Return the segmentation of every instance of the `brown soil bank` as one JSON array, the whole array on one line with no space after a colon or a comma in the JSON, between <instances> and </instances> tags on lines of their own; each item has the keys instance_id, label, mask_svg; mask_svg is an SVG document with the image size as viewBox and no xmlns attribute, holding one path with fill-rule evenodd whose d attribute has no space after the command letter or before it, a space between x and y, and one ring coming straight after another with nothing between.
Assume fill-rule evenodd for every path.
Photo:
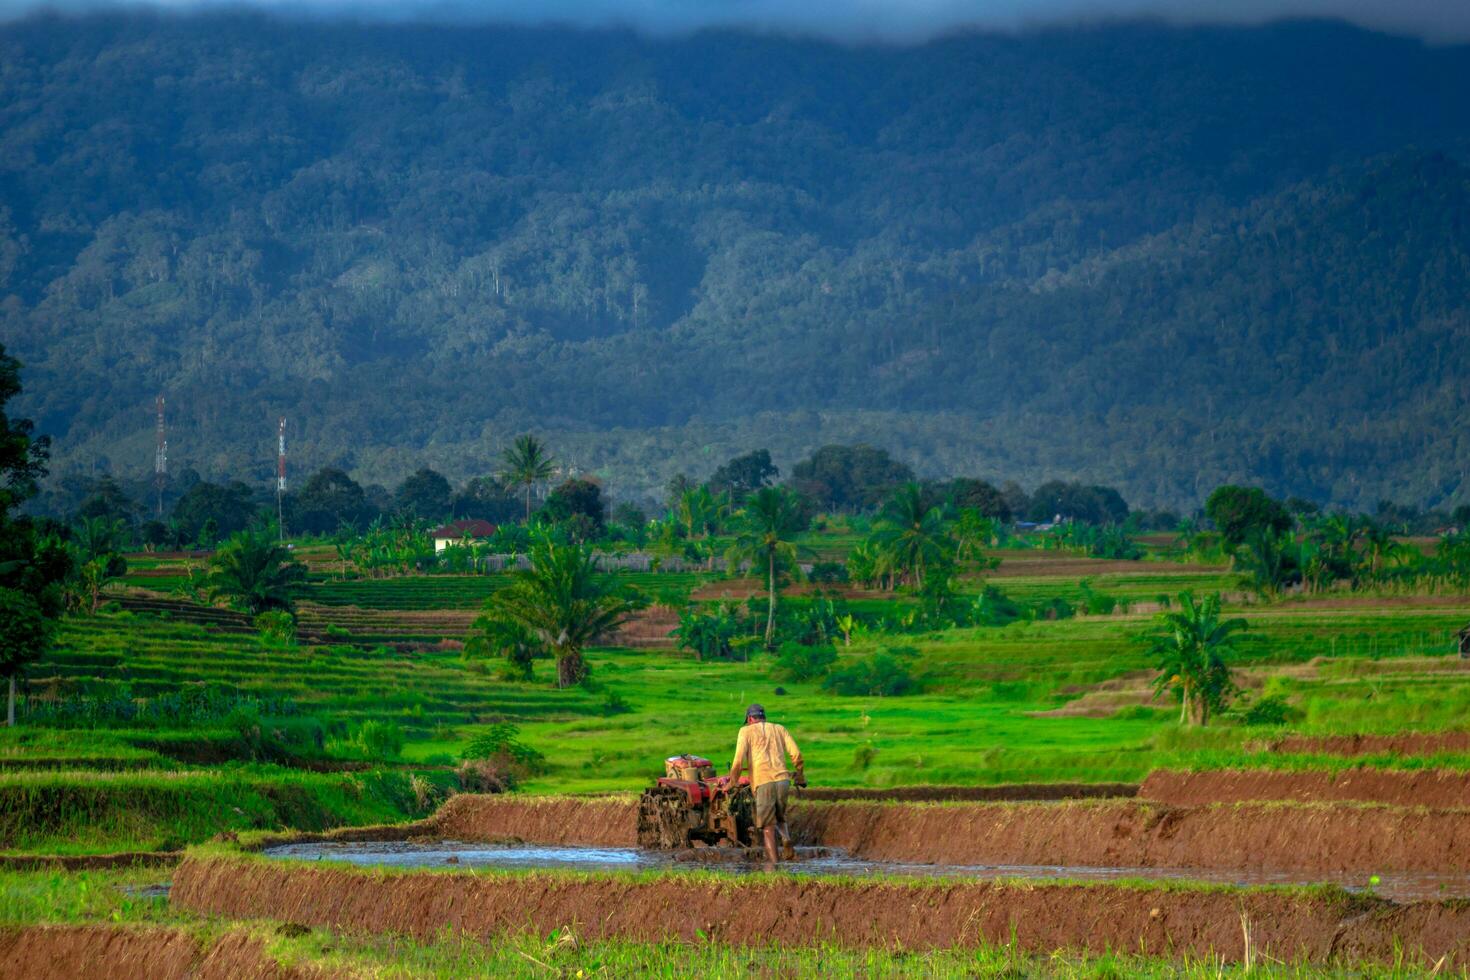
<instances>
[{"instance_id":1,"label":"brown soil bank","mask_svg":"<svg viewBox=\"0 0 1470 980\"><path fill-rule=\"evenodd\" d=\"M59 926L0 927L0 976L17 980L72 980L85 977L106 977L110 980L229 980L302 980L337 976L312 969L284 966L266 953L258 939L239 933L229 933L204 948L184 930L157 928L132 928L96 925Z\"/></svg>"},{"instance_id":2,"label":"brown soil bank","mask_svg":"<svg viewBox=\"0 0 1470 980\"><path fill-rule=\"evenodd\" d=\"M1470 873L1470 817L1460 811L1349 804L1322 805L1281 802L1178 806L1131 801L921 804L805 801L793 808L792 829L799 843L840 848L866 860L964 865L1023 865L1276 871L1338 874L1390 872ZM543 800L463 795L453 798L427 826L444 838L473 841L512 838L542 844L636 847L636 802L622 799L547 798Z\"/></svg>"},{"instance_id":3,"label":"brown soil bank","mask_svg":"<svg viewBox=\"0 0 1470 980\"><path fill-rule=\"evenodd\" d=\"M1438 753L1470 753L1470 732L1417 733L1411 732L1391 735L1288 736L1270 743L1269 748L1274 752L1296 754L1360 755L1391 754L1410 756L1432 755Z\"/></svg>"},{"instance_id":4,"label":"brown soil bank","mask_svg":"<svg viewBox=\"0 0 1470 980\"><path fill-rule=\"evenodd\" d=\"M793 832L801 842L837 847L868 860L971 865L1046 865L1136 868L1154 867L1323 873L1426 872L1470 872L1470 821L1463 812L1356 805L1314 805L1266 803L1182 807L1124 801L1056 803L889 805L849 803L805 805L793 811Z\"/></svg>"},{"instance_id":5,"label":"brown soil bank","mask_svg":"<svg viewBox=\"0 0 1470 980\"><path fill-rule=\"evenodd\" d=\"M437 834L445 838L470 841L515 838L540 844L615 847L636 847L637 802L630 798L505 797L494 795L459 794L448 800L429 823Z\"/></svg>"},{"instance_id":6,"label":"brown soil bank","mask_svg":"<svg viewBox=\"0 0 1470 980\"><path fill-rule=\"evenodd\" d=\"M1109 783L1096 784L1074 783L1018 784L987 786L913 786L882 788L809 788L800 792L800 799L814 801L843 801L847 800L911 802L984 801L1034 801L1134 797L1139 791L1139 784Z\"/></svg>"},{"instance_id":7,"label":"brown soil bank","mask_svg":"<svg viewBox=\"0 0 1470 980\"><path fill-rule=\"evenodd\" d=\"M1107 885L1041 885L986 882L926 884L772 879L727 882L681 876L653 877L388 872L282 865L247 858L189 858L173 880L172 903L191 911L229 917L271 917L305 925L361 932L392 932L427 941L446 927L482 937L530 930L542 935L567 926L582 940L712 941L743 945L835 943L851 947L944 948L1015 942L1026 950L1080 949L1095 952L1123 949L1158 955L1243 959L1242 915L1248 921L1254 951L1291 962L1387 962L1404 955L1409 963L1433 963L1443 956L1447 967L1470 962L1470 910L1453 903L1419 903L1401 906L1375 899L1276 891L1133 888Z\"/></svg>"},{"instance_id":8,"label":"brown soil bank","mask_svg":"<svg viewBox=\"0 0 1470 980\"><path fill-rule=\"evenodd\" d=\"M1156 771L1150 774L1138 792L1140 798L1176 805L1196 805L1224 802L1282 800L1313 802L1375 802L1404 806L1418 806L1436 808L1470 808L1470 773L1436 770L1409 771L1357 768L1340 772L1299 772L1232 770L1193 772Z\"/></svg>"}]
</instances>

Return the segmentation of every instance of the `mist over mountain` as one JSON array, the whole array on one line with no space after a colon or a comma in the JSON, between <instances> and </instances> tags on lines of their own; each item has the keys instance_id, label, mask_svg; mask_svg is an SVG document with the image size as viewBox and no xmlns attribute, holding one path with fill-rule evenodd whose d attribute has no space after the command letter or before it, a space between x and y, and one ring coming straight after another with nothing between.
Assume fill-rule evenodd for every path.
<instances>
[{"instance_id":1,"label":"mist over mountain","mask_svg":"<svg viewBox=\"0 0 1470 980\"><path fill-rule=\"evenodd\" d=\"M661 38L620 31L470 25L302 23L239 14L181 17L111 14L0 25L0 338L26 363L24 409L55 439L55 472L151 470L154 395L168 396L172 464L215 476L267 477L277 416L287 416L295 468L342 465L364 479L394 482L425 462L457 478L483 472L515 433L533 429L623 497L647 493L680 470L703 476L731 453L766 446L784 467L824 442L871 441L925 472L1021 480L1073 477L1118 485L1133 504L1190 506L1227 479L1356 507L1386 498L1433 505L1470 502L1470 169L1470 47L1434 47L1325 22L1230 28L1132 24L951 36L914 46L851 45L722 31Z\"/></svg>"}]
</instances>

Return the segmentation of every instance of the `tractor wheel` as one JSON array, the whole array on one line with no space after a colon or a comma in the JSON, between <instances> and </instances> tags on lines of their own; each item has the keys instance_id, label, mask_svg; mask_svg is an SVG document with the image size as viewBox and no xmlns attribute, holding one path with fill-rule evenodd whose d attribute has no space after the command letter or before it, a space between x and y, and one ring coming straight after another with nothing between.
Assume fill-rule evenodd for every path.
<instances>
[{"instance_id":1,"label":"tractor wheel","mask_svg":"<svg viewBox=\"0 0 1470 980\"><path fill-rule=\"evenodd\" d=\"M685 793L670 787L659 786L645 791L639 802L637 829L637 840L640 848L652 850L677 850L689 847L689 807Z\"/></svg>"},{"instance_id":2,"label":"tractor wheel","mask_svg":"<svg viewBox=\"0 0 1470 980\"><path fill-rule=\"evenodd\" d=\"M750 847L759 845L754 827L755 807L754 792L747 786L742 786L731 795L728 805L728 810L736 829L736 846Z\"/></svg>"}]
</instances>

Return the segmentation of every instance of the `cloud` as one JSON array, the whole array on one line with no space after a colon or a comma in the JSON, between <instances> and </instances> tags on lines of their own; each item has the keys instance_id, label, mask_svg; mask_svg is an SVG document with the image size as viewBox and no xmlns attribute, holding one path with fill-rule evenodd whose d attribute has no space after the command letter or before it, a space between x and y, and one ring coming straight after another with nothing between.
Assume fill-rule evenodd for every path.
<instances>
[{"instance_id":1,"label":"cloud","mask_svg":"<svg viewBox=\"0 0 1470 980\"><path fill-rule=\"evenodd\" d=\"M656 35L677 34L714 27L790 33L843 41L920 42L957 29L1010 30L1145 17L1183 24L1257 24L1284 18L1334 18L1368 28L1420 38L1433 43L1470 42L1470 0L150 0L0 0L0 19L13 19L39 11L79 12L96 9L152 9L183 12L212 9L261 9L289 16L340 16L377 21L418 20L630 28Z\"/></svg>"}]
</instances>

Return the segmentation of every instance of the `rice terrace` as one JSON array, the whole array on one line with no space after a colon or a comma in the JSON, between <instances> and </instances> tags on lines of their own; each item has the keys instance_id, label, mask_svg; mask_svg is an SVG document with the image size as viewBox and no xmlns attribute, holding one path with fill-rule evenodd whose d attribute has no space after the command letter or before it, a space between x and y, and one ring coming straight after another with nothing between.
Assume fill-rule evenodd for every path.
<instances>
[{"instance_id":1,"label":"rice terrace","mask_svg":"<svg viewBox=\"0 0 1470 980\"><path fill-rule=\"evenodd\" d=\"M1461 0L1272 0L1225 6L1173 0L830 0L809 4L682 0L269 2L0 0L0 923L0 980L227 978L1470 977L1470 19Z\"/></svg>"}]
</instances>

